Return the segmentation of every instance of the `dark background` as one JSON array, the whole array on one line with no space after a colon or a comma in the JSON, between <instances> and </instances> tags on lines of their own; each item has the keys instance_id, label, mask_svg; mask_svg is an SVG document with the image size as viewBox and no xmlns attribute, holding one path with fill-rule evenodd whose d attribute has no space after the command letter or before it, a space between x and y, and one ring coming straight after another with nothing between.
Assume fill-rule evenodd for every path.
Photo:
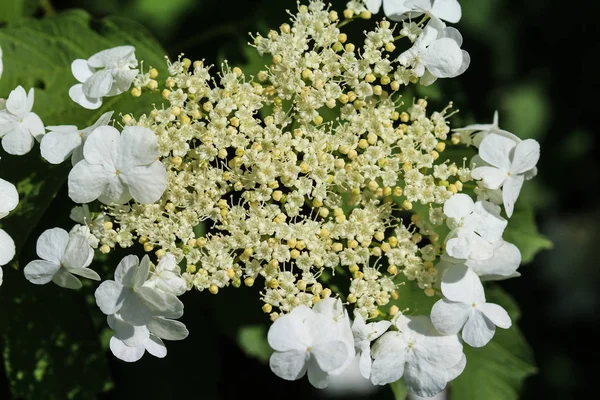
<instances>
[{"instance_id":1,"label":"dark background","mask_svg":"<svg viewBox=\"0 0 600 400\"><path fill-rule=\"evenodd\" d=\"M537 178L526 186L519 201L535 206L539 229L554 242L554 249L539 254L532 263L521 268L522 277L501 283L523 308L519 325L533 350L539 373L526 379L521 399L571 399L593 396L599 355L596 347L600 330L600 265L596 251L600 238L599 166L598 125L598 66L600 30L598 24L600 2L580 0L565 2L542 0L462 0L463 18L456 26L464 36L463 48L470 52L472 62L465 74L451 81L439 81L428 91L434 104L443 105L451 99L461 111L454 124L491 121L494 110L500 111L500 126L523 138L532 137L541 142L542 152ZM115 387L102 395L102 399L138 398L139 392L148 393L145 398L174 398L172 393L204 398L236 398L260 396L294 399L317 397L305 380L291 383L280 380L259 362L246 356L227 335L203 336L203 332L220 323L221 318L201 304L207 300L228 302L205 294L188 293L183 300L186 305L186 315L182 319L195 334L183 342L168 343L170 356L162 360L147 356L133 366L109 357ZM255 0L107 0L55 1L51 3L57 11L75 7L84 8L95 16L118 15L138 20L158 38L172 58L184 51L186 57L217 63L226 58L233 65L244 63L242 48L249 39L248 33L274 28L287 20L284 9L295 9L295 1ZM147 387L133 387L131 382L145 374ZM0 379L0 400L9 396ZM344 1L333 1L334 8L342 13ZM378 398L392 398L386 388L378 394ZM235 314L235 303L230 304L232 319Z\"/></svg>"}]
</instances>

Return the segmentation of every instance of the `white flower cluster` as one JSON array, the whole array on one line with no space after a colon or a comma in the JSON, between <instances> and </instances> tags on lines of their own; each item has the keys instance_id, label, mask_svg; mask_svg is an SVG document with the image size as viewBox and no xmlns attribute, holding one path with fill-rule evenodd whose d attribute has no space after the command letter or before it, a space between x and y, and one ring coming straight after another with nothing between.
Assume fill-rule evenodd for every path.
<instances>
[{"instance_id":1,"label":"white flower cluster","mask_svg":"<svg viewBox=\"0 0 600 400\"><path fill-rule=\"evenodd\" d=\"M25 154L38 138L42 157L55 165L70 157L73 167L68 177L69 197L81 205L71 215L79 223L69 232L56 227L43 233L37 241L38 259L24 267L25 278L36 284L54 283L73 290L83 285L75 275L100 281L90 267L96 247L103 253L140 244L159 261L153 266L149 256L123 258L115 270L114 279L101 282L94 295L114 334L109 344L114 356L129 362L138 360L147 351L158 358L167 355L163 340L183 340L189 333L180 321L184 307L178 296L193 288L215 294L227 286L259 286L264 311L274 321L268 334L273 372L284 379L297 380L307 374L311 385L322 388L356 362L362 376L381 386L403 378L411 392L429 397L439 392L466 367L463 343L479 348L492 340L496 327L509 328L512 320L501 306L487 302L481 281L515 277L522 257L516 246L501 239L508 221L501 214L511 218L523 181L535 176L540 144L531 139L523 141L498 127L497 117L492 125L471 125L449 134L450 107L429 114L425 98L405 106L401 98L402 87L414 83L428 84L462 74L471 62L459 32L441 21L458 22L462 12L457 0L389 0L349 1L342 20L320 0L311 0L277 31L255 36L252 44L260 54L271 58L271 64L252 77L226 63L216 75L202 61L168 61L162 106L138 118L124 114L122 132L110 125L112 112L104 113L95 124L82 130L72 125L44 127L32 110L34 90L15 89L0 109L0 132L4 149L15 154ZM70 89L72 99L87 108L99 108L103 98L130 90L133 96L158 89L157 69L139 73L132 46L120 46L72 63L73 75L81 82ZM428 296L441 296L428 315L411 315L393 303L411 281ZM385 14L402 26L381 20L358 47L339 29L357 17L368 19L383 6ZM468 167L442 158L447 145L474 144L480 151ZM1 217L18 204L18 195L13 185L0 180ZM0 229L1 266L15 254L13 241ZM406 51L396 51L396 45L406 38ZM353 307L353 322L346 307Z\"/></svg>"}]
</instances>

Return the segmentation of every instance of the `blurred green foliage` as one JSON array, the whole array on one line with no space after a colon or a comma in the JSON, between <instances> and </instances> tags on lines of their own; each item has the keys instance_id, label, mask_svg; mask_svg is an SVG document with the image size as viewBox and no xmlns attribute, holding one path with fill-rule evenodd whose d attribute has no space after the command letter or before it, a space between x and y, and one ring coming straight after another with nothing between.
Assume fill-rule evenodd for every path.
<instances>
[{"instance_id":1,"label":"blurred green foliage","mask_svg":"<svg viewBox=\"0 0 600 400\"><path fill-rule=\"evenodd\" d=\"M582 122L582 107L568 99L594 91L581 81L560 85L566 72L553 55L577 38L596 33L591 27L593 11L583 17L574 28L554 31L546 21L557 20L564 10L543 0L462 0L463 18L458 25L473 60L470 69L458 79L444 80L405 96L408 104L414 95L427 97L434 108L443 108L450 100L462 111L452 119L453 126L490 121L495 108L500 110L500 125L523 138L532 137L543 143L539 177L526 185L507 231L507 239L518 245L528 266L521 269L521 279L502 283L524 308L521 324L514 300L497 286L488 292L489 299L505 306L513 318L514 328L499 331L491 344L483 349L469 349L466 372L452 385L452 399L516 399L522 379L534 372L532 356L516 326L522 326L533 345L541 374L527 381L522 398L567 398L578 390L580 375L573 347L557 345L550 329L568 333L569 326L591 320L599 308L598 294L590 289L600 274L590 269L594 237L600 237L598 204L587 202L584 188L598 183L598 162L590 155L598 140ZM187 340L168 344L169 356L161 361L148 356L132 366L108 356L106 342L109 335L103 315L93 305L93 287L87 286L80 292L65 291L53 286L36 287L26 282L16 264L5 268L5 284L0 290L0 345L8 385L3 390L0 376L0 398L34 399L155 398L203 397L208 399L279 393L289 398L317 398L318 394L304 382L283 382L274 377L264 365L270 351L264 340L269 321L262 313L254 288L230 289L215 297L202 292L185 294L186 313L182 320L192 332ZM295 7L295 0L243 0L226 2L213 0L1 0L0 5L0 44L4 52L4 73L0 83L0 96L5 96L17 84L36 88L36 111L47 124L89 125L106 109L137 113L149 110L160 98L120 96L98 111L82 112L67 97L70 62L112 45L129 43L136 46L136 55L154 66L163 66L163 52L174 58L183 52L187 57L217 63L225 59L250 71L259 71L265 61L247 48L248 32L264 32L288 19L284 9ZM14 215L1 222L20 229L11 233L23 251L19 259L21 266L31 260L37 236L46 228L57 226L69 227L66 217L71 206L64 185L67 167L51 167L39 160L37 147L27 157L2 156L0 175L18 180L22 200ZM416 290L398 299L398 306L417 310L431 306L431 300ZM359 39L368 22L360 21L349 27L351 38ZM534 258L539 250L551 248L550 240L536 231L536 214L540 230L556 243L556 251ZM580 60L592 59L593 47L577 53ZM392 392L384 389L372 397L392 398ZM404 394L401 382L392 389L398 399ZM584 70L570 64L571 72L586 77ZM579 208L565 205L575 198L584 205ZM344 1L334 0L332 6L341 11ZM556 307L561 307L562 319L554 319ZM556 299L540 306L541 297ZM586 9L582 0L572 9ZM63 12L74 7L87 10Z\"/></svg>"}]
</instances>

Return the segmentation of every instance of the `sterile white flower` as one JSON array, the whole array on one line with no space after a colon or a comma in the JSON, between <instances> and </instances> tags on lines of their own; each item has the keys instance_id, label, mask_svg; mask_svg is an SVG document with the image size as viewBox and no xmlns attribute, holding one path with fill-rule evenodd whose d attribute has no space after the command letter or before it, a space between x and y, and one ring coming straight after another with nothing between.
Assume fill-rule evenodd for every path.
<instances>
[{"instance_id":1,"label":"sterile white flower","mask_svg":"<svg viewBox=\"0 0 600 400\"><path fill-rule=\"evenodd\" d=\"M140 262L137 256L130 255L123 258L116 268L114 276L115 280L104 281L95 291L95 296L97 304L103 313L107 315L119 313L122 319L133 326L141 326L149 324L154 317L178 318L183 313L183 303L174 295L144 285L149 275L150 265L149 257L145 255Z\"/></svg>"},{"instance_id":2,"label":"sterile white flower","mask_svg":"<svg viewBox=\"0 0 600 400\"><path fill-rule=\"evenodd\" d=\"M485 260L491 257L494 249L492 243L500 240L507 224L506 220L499 215L499 207L486 201L479 201L475 203L468 195L460 193L454 195L444 204L443 211L448 218L447 223L452 230L448 235L446 241L446 252L453 257L463 259Z\"/></svg>"},{"instance_id":3,"label":"sterile white flower","mask_svg":"<svg viewBox=\"0 0 600 400\"><path fill-rule=\"evenodd\" d=\"M528 139L517 143L513 140L497 134L490 134L483 139L479 148L479 157L490 165L477 167L470 173L474 179L482 180L482 185L490 190L502 188L502 197L507 216L512 216L514 205L518 197L525 178L526 172L535 168L540 156L540 147L538 142L533 139Z\"/></svg>"},{"instance_id":4,"label":"sterile white flower","mask_svg":"<svg viewBox=\"0 0 600 400\"><path fill-rule=\"evenodd\" d=\"M400 54L398 60L404 67L411 67L414 75L421 78L421 83L425 85L431 84L438 78L448 78L455 77L463 73L468 67L470 63L470 57L468 53L460 48L462 44L462 35L454 28L448 27L440 20L433 18L424 29L411 48Z\"/></svg>"},{"instance_id":5,"label":"sterile white flower","mask_svg":"<svg viewBox=\"0 0 600 400\"><path fill-rule=\"evenodd\" d=\"M356 354L355 352L354 339L351 326L351 322L347 311L339 298L334 298L330 297L321 300L313 307L313 311L321 314L332 320L337 331L338 339L345 343L347 352L347 357L345 361L340 367L335 370L328 372L328 375L337 375L341 373L350 365Z\"/></svg>"},{"instance_id":6,"label":"sterile white flower","mask_svg":"<svg viewBox=\"0 0 600 400\"><path fill-rule=\"evenodd\" d=\"M185 281L181 276L181 270L173 254L167 253L161 258L159 262L151 273L150 278L146 281L145 286L152 287L177 296L182 295L187 289L187 285Z\"/></svg>"},{"instance_id":7,"label":"sterile white flower","mask_svg":"<svg viewBox=\"0 0 600 400\"><path fill-rule=\"evenodd\" d=\"M22 86L17 86L9 95L8 100L0 102L0 138L2 138L2 147L7 153L15 155L23 155L29 152L34 146L35 140L39 141L45 132L43 123L37 114L32 111L34 100L34 90L32 87L27 94Z\"/></svg>"},{"instance_id":8,"label":"sterile white flower","mask_svg":"<svg viewBox=\"0 0 600 400\"><path fill-rule=\"evenodd\" d=\"M89 109L98 109L102 104L102 98L120 94L128 90L134 78L140 72L136 68L138 64L133 46L120 46L101 51L91 56L88 60L80 59L74 60L71 66L72 73L80 83L70 87L69 94L70 98L83 107Z\"/></svg>"},{"instance_id":9,"label":"sterile white flower","mask_svg":"<svg viewBox=\"0 0 600 400\"><path fill-rule=\"evenodd\" d=\"M460 20L462 13L461 7L457 0L366 0L365 2L369 11L376 14L380 10L382 3L385 15L390 19L398 21L408 17L414 18L424 13L452 23L456 23Z\"/></svg>"},{"instance_id":10,"label":"sterile white flower","mask_svg":"<svg viewBox=\"0 0 600 400\"><path fill-rule=\"evenodd\" d=\"M395 325L398 331L387 332L376 341L372 350L373 361L371 373L371 381L375 384L382 385L394 382L404 377L404 381L410 391L421 396L431 396L443 390L449 380L454 377L455 371L447 372L460 365L463 355L461 342L456 334L448 335L442 335L433 326L428 316L407 316L401 315L395 319Z\"/></svg>"},{"instance_id":11,"label":"sterile white flower","mask_svg":"<svg viewBox=\"0 0 600 400\"><path fill-rule=\"evenodd\" d=\"M436 329L443 334L457 334L462 328L462 338L468 344L474 347L483 347L494 337L496 326L507 329L511 326L511 320L506 311L499 305L486 302L483 286L477 274L465 265L456 265L447 270L442 280L441 287L442 293L445 297L434 304L431 313L431 319Z\"/></svg>"},{"instance_id":12,"label":"sterile white flower","mask_svg":"<svg viewBox=\"0 0 600 400\"><path fill-rule=\"evenodd\" d=\"M375 340L385 333L391 325L391 321L379 321L366 324L364 318L357 312L355 312L355 318L352 327L352 331L354 335L354 340L356 352L360 355L359 366L361 375L367 379L370 377L372 361L371 356L371 342Z\"/></svg>"},{"instance_id":13,"label":"sterile white flower","mask_svg":"<svg viewBox=\"0 0 600 400\"><path fill-rule=\"evenodd\" d=\"M317 388L326 388L328 373L340 368L347 360L348 355L347 344L344 340L340 340L338 328L333 320L325 315L318 313L303 305L294 308L290 313L280 316L271 326L268 333L268 343L274 351L270 358L270 366L272 371L281 378L288 380L297 380L307 374L310 383Z\"/></svg>"},{"instance_id":14,"label":"sterile white flower","mask_svg":"<svg viewBox=\"0 0 600 400\"><path fill-rule=\"evenodd\" d=\"M136 126L126 126L121 135L116 128L108 126L101 126L91 132L84 144L83 151L84 159L75 165L68 176L69 195L72 200L78 203L88 203L96 199L106 204L123 204L132 198L141 203L152 203L160 199L166 187L166 170L164 166L158 159L159 153L156 135L150 129Z\"/></svg>"},{"instance_id":15,"label":"sterile white flower","mask_svg":"<svg viewBox=\"0 0 600 400\"><path fill-rule=\"evenodd\" d=\"M41 140L40 147L41 156L52 164L59 164L66 160L72 154L71 163L74 165L83 159L83 145L91 132L97 127L108 125L111 119L113 111L103 113L94 124L82 130L73 125L51 126L45 127L49 132L44 135Z\"/></svg>"},{"instance_id":16,"label":"sterile white flower","mask_svg":"<svg viewBox=\"0 0 600 400\"><path fill-rule=\"evenodd\" d=\"M41 285L52 281L59 286L71 289L78 289L82 287L82 283L75 275L98 281L101 279L96 272L88 268L92 261L94 253L86 237L75 233L71 234L60 228L52 228L43 232L37 240L36 251L41 260L35 260L28 263L24 269L25 278L35 284Z\"/></svg>"}]
</instances>

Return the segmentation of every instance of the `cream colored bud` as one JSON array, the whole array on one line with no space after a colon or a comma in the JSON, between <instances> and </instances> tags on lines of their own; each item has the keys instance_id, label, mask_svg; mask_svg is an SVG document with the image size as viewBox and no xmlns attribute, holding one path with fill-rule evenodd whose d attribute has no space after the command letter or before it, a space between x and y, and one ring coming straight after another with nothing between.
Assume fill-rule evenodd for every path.
<instances>
[{"instance_id":1,"label":"cream colored bud","mask_svg":"<svg viewBox=\"0 0 600 400\"><path fill-rule=\"evenodd\" d=\"M133 97L140 97L141 95L142 94L140 89L136 87L133 87L130 92Z\"/></svg>"},{"instance_id":2,"label":"cream colored bud","mask_svg":"<svg viewBox=\"0 0 600 400\"><path fill-rule=\"evenodd\" d=\"M435 292L433 288L428 288L424 290L424 293L429 297L433 297L435 294Z\"/></svg>"},{"instance_id":3,"label":"cream colored bud","mask_svg":"<svg viewBox=\"0 0 600 400\"><path fill-rule=\"evenodd\" d=\"M248 277L244 279L244 282L245 286L249 287L253 286L254 282L254 279L252 277Z\"/></svg>"},{"instance_id":4,"label":"cream colored bud","mask_svg":"<svg viewBox=\"0 0 600 400\"><path fill-rule=\"evenodd\" d=\"M349 9L345 9L343 12L344 18L349 19L353 18L354 14L354 12L353 11Z\"/></svg>"},{"instance_id":5,"label":"cream colored bud","mask_svg":"<svg viewBox=\"0 0 600 400\"><path fill-rule=\"evenodd\" d=\"M219 287L214 284L211 284L208 289L211 294L217 294L219 290Z\"/></svg>"},{"instance_id":6,"label":"cream colored bud","mask_svg":"<svg viewBox=\"0 0 600 400\"><path fill-rule=\"evenodd\" d=\"M265 313L271 313L272 309L272 306L269 304L264 304L262 307L262 311Z\"/></svg>"},{"instance_id":7,"label":"cream colored bud","mask_svg":"<svg viewBox=\"0 0 600 400\"><path fill-rule=\"evenodd\" d=\"M153 250L153 245L148 242L147 242L143 244L144 251L149 252Z\"/></svg>"},{"instance_id":8,"label":"cream colored bud","mask_svg":"<svg viewBox=\"0 0 600 400\"><path fill-rule=\"evenodd\" d=\"M398 269L397 266L393 265L391 265L387 268L387 272L392 275L396 275L398 273Z\"/></svg>"},{"instance_id":9,"label":"cream colored bud","mask_svg":"<svg viewBox=\"0 0 600 400\"><path fill-rule=\"evenodd\" d=\"M388 313L390 316L394 316L399 312L399 308L395 305L392 305L389 309Z\"/></svg>"},{"instance_id":10,"label":"cream colored bud","mask_svg":"<svg viewBox=\"0 0 600 400\"><path fill-rule=\"evenodd\" d=\"M103 244L99 249L101 253L106 254L110 252L111 248L106 244Z\"/></svg>"},{"instance_id":11,"label":"cream colored bud","mask_svg":"<svg viewBox=\"0 0 600 400\"><path fill-rule=\"evenodd\" d=\"M411 210L412 208L412 203L408 200L404 200L402 204L402 207L406 210Z\"/></svg>"},{"instance_id":12,"label":"cream colored bud","mask_svg":"<svg viewBox=\"0 0 600 400\"><path fill-rule=\"evenodd\" d=\"M355 294L352 293L348 295L347 300L350 304L356 303L357 299Z\"/></svg>"}]
</instances>

